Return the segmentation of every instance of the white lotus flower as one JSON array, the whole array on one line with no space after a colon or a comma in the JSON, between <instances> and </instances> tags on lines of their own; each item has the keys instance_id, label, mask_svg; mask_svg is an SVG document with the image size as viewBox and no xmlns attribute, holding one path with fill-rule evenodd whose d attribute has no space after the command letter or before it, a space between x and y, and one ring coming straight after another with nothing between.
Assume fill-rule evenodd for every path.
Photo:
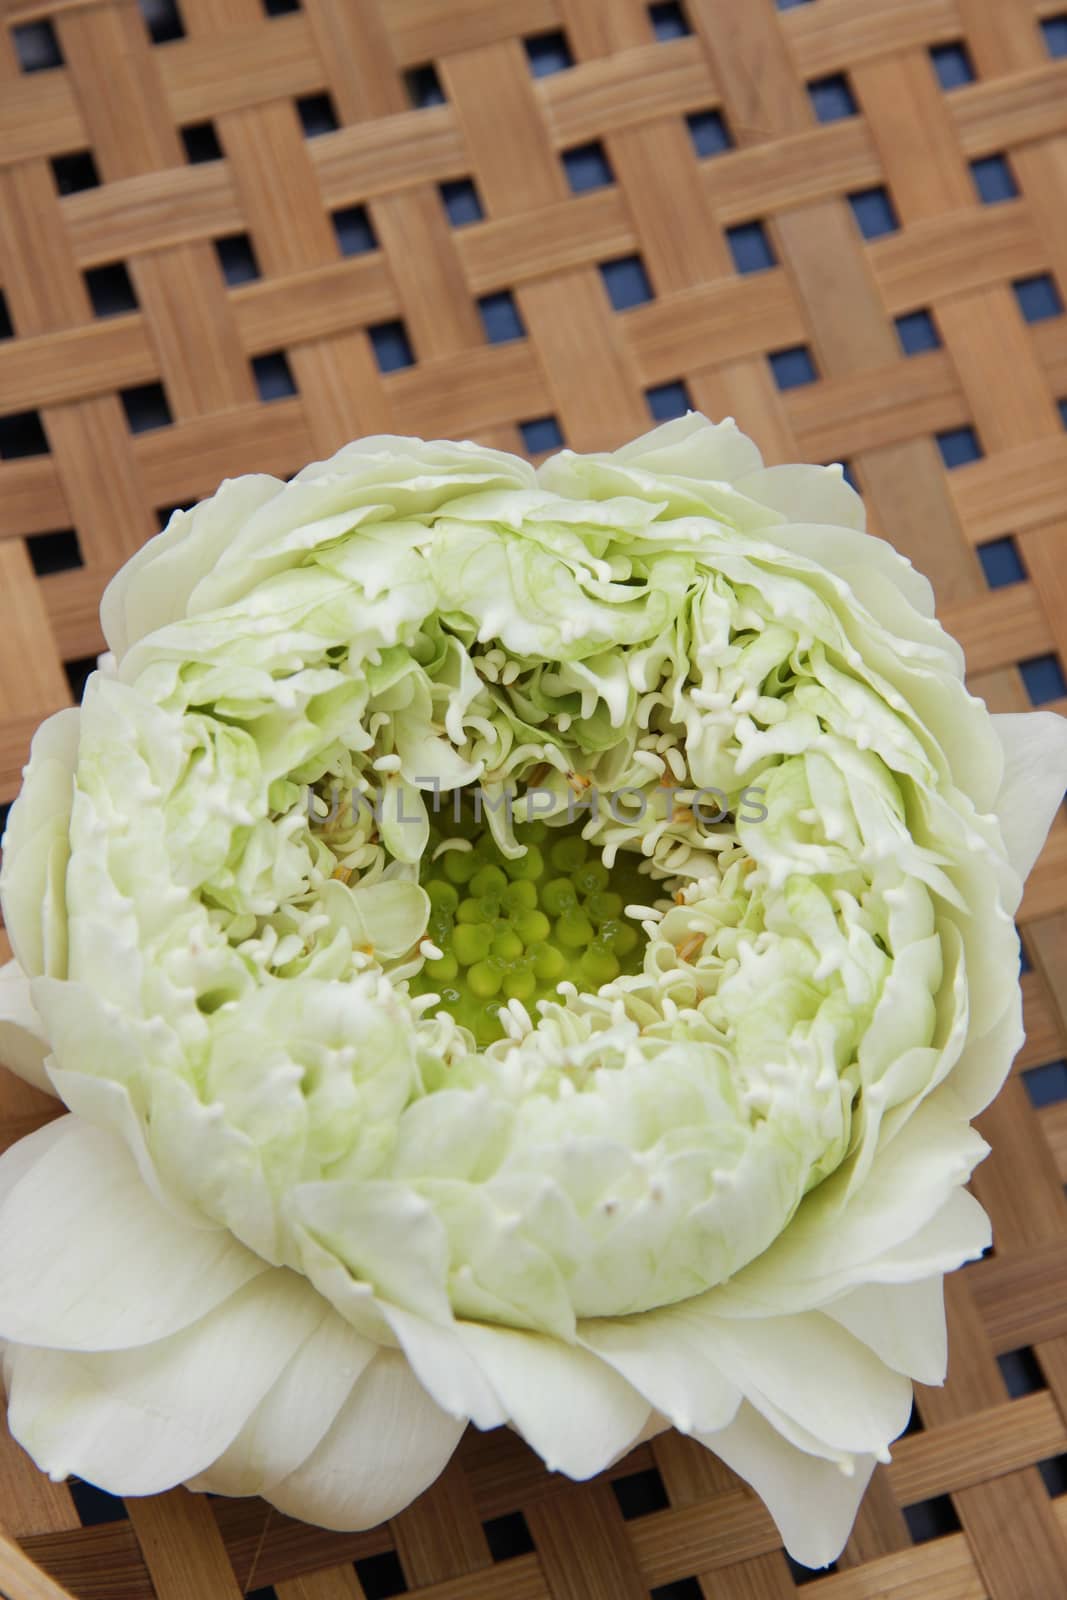
<instances>
[{"instance_id":1,"label":"white lotus flower","mask_svg":"<svg viewBox=\"0 0 1067 1600\"><path fill-rule=\"evenodd\" d=\"M17 958L0 976L0 1056L70 1110L0 1160L0 1320L12 1431L43 1469L126 1495L192 1487L267 1498L284 1512L335 1528L367 1527L400 1510L441 1471L466 1425L513 1425L553 1469L584 1479L669 1423L708 1445L762 1494L795 1558L819 1566L840 1552L872 1468L908 1422L912 1382L944 1379L943 1275L988 1245L988 1219L963 1187L986 1148L969 1123L1000 1087L1021 1037L1014 911L1067 779L1067 724L1048 714L994 717L963 688L961 653L933 619L930 587L890 547L864 534L862 506L836 468L768 468L737 428L690 415L609 456L558 455L540 468L474 445L370 438L284 482L241 478L172 523L121 570L103 600L110 669L39 731L4 843L2 905ZM489 806L480 828L454 798Z\"/></svg>"}]
</instances>

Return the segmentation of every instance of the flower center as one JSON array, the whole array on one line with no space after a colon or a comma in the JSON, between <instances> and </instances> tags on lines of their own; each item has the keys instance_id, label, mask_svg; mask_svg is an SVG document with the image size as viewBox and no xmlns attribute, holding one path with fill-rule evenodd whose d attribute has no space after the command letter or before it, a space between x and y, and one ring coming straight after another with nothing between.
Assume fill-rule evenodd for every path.
<instances>
[{"instance_id":1,"label":"flower center","mask_svg":"<svg viewBox=\"0 0 1067 1600\"><path fill-rule=\"evenodd\" d=\"M517 859L504 857L487 827L460 823L432 833L419 876L432 904L427 934L442 956L428 960L410 984L412 994L439 993L442 1006L484 1046L505 1037L498 1010L512 998L521 1001L532 1013L538 1000L555 997L559 982L569 978L581 991L593 991L623 974L641 971L644 941L625 911L627 905L648 903L651 882L638 871L639 856L620 850L610 873L597 849L581 836L581 825L548 828L542 821L516 825L515 838L527 851Z\"/></svg>"}]
</instances>

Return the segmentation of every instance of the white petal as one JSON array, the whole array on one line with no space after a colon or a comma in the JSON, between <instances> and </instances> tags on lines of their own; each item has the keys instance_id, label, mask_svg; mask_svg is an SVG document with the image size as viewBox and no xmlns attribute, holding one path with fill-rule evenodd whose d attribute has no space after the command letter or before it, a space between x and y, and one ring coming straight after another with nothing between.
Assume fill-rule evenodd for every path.
<instances>
[{"instance_id":1,"label":"white petal","mask_svg":"<svg viewBox=\"0 0 1067 1600\"><path fill-rule=\"evenodd\" d=\"M261 1275L201 1321L170 1338L140 1349L103 1353L70 1353L10 1344L9 1420L15 1438L56 1482L73 1473L117 1495L159 1493L201 1473L224 1452L326 1312L321 1298L299 1277L280 1268Z\"/></svg>"},{"instance_id":2,"label":"white petal","mask_svg":"<svg viewBox=\"0 0 1067 1600\"><path fill-rule=\"evenodd\" d=\"M308 1460L296 1472L271 1489L267 1497L281 1512L327 1528L346 1531L372 1527L401 1511L433 1482L446 1465L464 1430L464 1422L451 1418L435 1404L415 1378L406 1359L396 1351L382 1350L363 1374L332 1428Z\"/></svg>"},{"instance_id":3,"label":"white petal","mask_svg":"<svg viewBox=\"0 0 1067 1600\"><path fill-rule=\"evenodd\" d=\"M997 714L991 719L1004 751L1005 771L995 805L1011 863L1022 881L1026 879L1038 857L1067 788L1067 720L1051 711L1019 714Z\"/></svg>"},{"instance_id":4,"label":"white petal","mask_svg":"<svg viewBox=\"0 0 1067 1600\"><path fill-rule=\"evenodd\" d=\"M264 1494L297 1470L318 1446L343 1409L355 1385L381 1348L354 1332L340 1317L331 1311L301 1348L222 1456L189 1487L239 1497Z\"/></svg>"},{"instance_id":5,"label":"white petal","mask_svg":"<svg viewBox=\"0 0 1067 1600\"><path fill-rule=\"evenodd\" d=\"M947 1339L942 1276L907 1283L863 1285L825 1307L825 1314L866 1344L888 1366L918 1382L937 1386L944 1382L947 1362Z\"/></svg>"},{"instance_id":6,"label":"white petal","mask_svg":"<svg viewBox=\"0 0 1067 1600\"><path fill-rule=\"evenodd\" d=\"M54 1145L66 1138L72 1131L76 1119L60 1116L12 1145L0 1157L0 1207L18 1183Z\"/></svg>"},{"instance_id":7,"label":"white petal","mask_svg":"<svg viewBox=\"0 0 1067 1600\"><path fill-rule=\"evenodd\" d=\"M744 1406L728 1428L703 1438L703 1442L756 1490L772 1515L790 1556L805 1566L821 1567L835 1560L844 1547L875 1464L873 1455L856 1458L851 1477L833 1464L792 1447L750 1406Z\"/></svg>"},{"instance_id":8,"label":"white petal","mask_svg":"<svg viewBox=\"0 0 1067 1600\"><path fill-rule=\"evenodd\" d=\"M824 1304L854 1285L879 1279L882 1258L918 1235L935 1218L989 1148L940 1091L924 1103L878 1153L862 1186L841 1205L848 1181L847 1166L810 1193L786 1231L768 1250L721 1288L711 1291L716 1314L746 1316L791 1311ZM903 1278L930 1275L926 1272L904 1269Z\"/></svg>"},{"instance_id":9,"label":"white petal","mask_svg":"<svg viewBox=\"0 0 1067 1600\"><path fill-rule=\"evenodd\" d=\"M688 1433L712 1432L726 1425L735 1414L743 1396L715 1363L714 1342L707 1337L706 1317L702 1316L697 1302L690 1301L637 1316L583 1321L578 1328L579 1336L590 1349L619 1373L679 1430Z\"/></svg>"},{"instance_id":10,"label":"white petal","mask_svg":"<svg viewBox=\"0 0 1067 1600\"><path fill-rule=\"evenodd\" d=\"M156 1169L148 1147L143 1125L137 1115L126 1087L112 1080L59 1068L53 1061L47 1068L48 1076L55 1092L80 1121L117 1135L135 1161L143 1183L160 1206L190 1226L214 1230L216 1226L165 1183Z\"/></svg>"},{"instance_id":11,"label":"white petal","mask_svg":"<svg viewBox=\"0 0 1067 1600\"><path fill-rule=\"evenodd\" d=\"M820 1311L790 1316L742 1321L707 1317L707 1341L717 1363L756 1408L776 1419L779 1413L833 1453L879 1453L906 1427L913 1399L910 1381L885 1366L869 1348Z\"/></svg>"},{"instance_id":12,"label":"white petal","mask_svg":"<svg viewBox=\"0 0 1067 1600\"><path fill-rule=\"evenodd\" d=\"M39 726L32 740L30 762L24 770L24 785L8 817L0 876L0 896L6 928L16 957L28 977L47 971L65 975L67 952L65 893L65 875L69 852L69 823L74 789L73 776L79 744L80 710L68 708L54 714Z\"/></svg>"},{"instance_id":13,"label":"white petal","mask_svg":"<svg viewBox=\"0 0 1067 1600\"><path fill-rule=\"evenodd\" d=\"M69 1350L115 1350L152 1343L190 1325L268 1268L267 1264L239 1245L228 1232L192 1228L158 1207L125 1146L111 1134L68 1117L63 1136L47 1146L0 1206L0 1337L19 1343Z\"/></svg>"},{"instance_id":14,"label":"white petal","mask_svg":"<svg viewBox=\"0 0 1067 1600\"><path fill-rule=\"evenodd\" d=\"M734 487L752 498L779 511L793 524L810 524L835 533L841 529L863 531L867 522L863 500L847 481L840 465L823 467L806 464L788 464L768 467L737 480ZM825 553L812 550L812 559L825 560ZM872 554L872 559L878 559L880 565L887 565L886 557ZM855 549L857 540L843 544L842 549ZM902 557L896 555L896 563L906 565ZM825 561L835 571L834 561Z\"/></svg>"},{"instance_id":15,"label":"white petal","mask_svg":"<svg viewBox=\"0 0 1067 1600\"><path fill-rule=\"evenodd\" d=\"M458 1326L465 1345L483 1369L516 1428L544 1460L549 1470L564 1472L574 1479L585 1479L599 1472L636 1438L648 1420L650 1405L628 1382L590 1352L543 1335L483 1324L461 1322Z\"/></svg>"},{"instance_id":16,"label":"white petal","mask_svg":"<svg viewBox=\"0 0 1067 1600\"><path fill-rule=\"evenodd\" d=\"M49 1047L42 1023L30 996L30 983L15 960L0 968L0 1063L43 1092L53 1095L54 1091L45 1071L44 1063Z\"/></svg>"},{"instance_id":17,"label":"white petal","mask_svg":"<svg viewBox=\"0 0 1067 1600\"><path fill-rule=\"evenodd\" d=\"M507 1414L484 1374L466 1348L454 1326L442 1326L380 1301L382 1312L396 1336L416 1375L435 1401L452 1417L470 1419L482 1430L504 1424Z\"/></svg>"}]
</instances>

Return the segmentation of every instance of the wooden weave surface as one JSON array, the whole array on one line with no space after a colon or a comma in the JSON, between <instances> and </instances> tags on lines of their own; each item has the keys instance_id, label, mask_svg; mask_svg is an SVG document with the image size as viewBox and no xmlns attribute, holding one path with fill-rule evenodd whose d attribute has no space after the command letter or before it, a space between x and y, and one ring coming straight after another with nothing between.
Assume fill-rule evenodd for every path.
<instances>
[{"instance_id":1,"label":"wooden weave surface","mask_svg":"<svg viewBox=\"0 0 1067 1600\"><path fill-rule=\"evenodd\" d=\"M0 648L0 802L11 800L36 722L75 696L101 642L96 611L104 582L166 515L243 471L287 473L368 431L471 437L512 450L609 448L688 405L739 419L772 460L846 460L880 530L933 577L943 619L967 647L972 686L998 710L1067 702L1067 8L1061 0L698 0L358 0L0 0ZM440 1484L389 1526L347 1538L295 1525L262 1505L173 1494L127 1505L44 1480L8 1438L0 1442L0 1523L78 1600L359 1600L407 1592L424 1600L751 1600L1059 1600L1067 1586L1067 827L1060 817L1021 911L1028 1041L1009 1085L981 1125L994 1150L973 1186L995 1221L996 1252L950 1282L950 1383L919 1394L917 1422L875 1479L838 1569L815 1579L789 1566L760 1502L705 1451L667 1434L588 1486L552 1478L510 1434L469 1435ZM0 1144L47 1119L49 1102L2 1074Z\"/></svg>"}]
</instances>

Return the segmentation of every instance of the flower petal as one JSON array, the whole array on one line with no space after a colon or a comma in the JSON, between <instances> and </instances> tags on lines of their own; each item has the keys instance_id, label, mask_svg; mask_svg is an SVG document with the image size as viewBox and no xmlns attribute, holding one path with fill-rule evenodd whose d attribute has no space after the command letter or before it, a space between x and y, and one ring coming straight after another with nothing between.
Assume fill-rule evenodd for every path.
<instances>
[{"instance_id":1,"label":"flower petal","mask_svg":"<svg viewBox=\"0 0 1067 1600\"><path fill-rule=\"evenodd\" d=\"M21 1139L7 1149L0 1158L0 1207L21 1180L36 1164L51 1147L70 1135L74 1122L73 1118L60 1116Z\"/></svg>"},{"instance_id":2,"label":"flower petal","mask_svg":"<svg viewBox=\"0 0 1067 1600\"><path fill-rule=\"evenodd\" d=\"M284 1269L265 1272L191 1328L143 1348L102 1353L54 1351L16 1344L8 1347L10 1425L13 1435L56 1482L73 1473L117 1495L159 1493L203 1472L223 1453L325 1315L325 1303L303 1280Z\"/></svg>"},{"instance_id":3,"label":"flower petal","mask_svg":"<svg viewBox=\"0 0 1067 1600\"><path fill-rule=\"evenodd\" d=\"M850 1476L838 1466L802 1451L785 1441L753 1407L745 1405L727 1428L701 1441L753 1487L767 1505L791 1557L810 1568L829 1565L843 1550L875 1464L874 1456L856 1457Z\"/></svg>"},{"instance_id":4,"label":"flower petal","mask_svg":"<svg viewBox=\"0 0 1067 1600\"><path fill-rule=\"evenodd\" d=\"M346 1531L372 1527L401 1511L433 1482L446 1465L464 1430L465 1422L450 1417L436 1405L416 1379L406 1359L396 1351L382 1350L361 1376L348 1401L321 1444L296 1472L269 1490L268 1499L283 1513L328 1528Z\"/></svg>"},{"instance_id":5,"label":"flower petal","mask_svg":"<svg viewBox=\"0 0 1067 1600\"><path fill-rule=\"evenodd\" d=\"M117 1350L148 1344L188 1327L265 1270L268 1265L241 1246L227 1231L192 1228L163 1210L148 1193L130 1153L114 1136L71 1118L64 1119L64 1134L45 1148L0 1206L0 1337L19 1343L69 1350Z\"/></svg>"},{"instance_id":6,"label":"flower petal","mask_svg":"<svg viewBox=\"0 0 1067 1600\"><path fill-rule=\"evenodd\" d=\"M319 1326L305 1342L223 1455L189 1487L232 1496L262 1495L296 1471L320 1444L346 1403L354 1387L380 1348L353 1331L336 1313L328 1312Z\"/></svg>"},{"instance_id":7,"label":"flower petal","mask_svg":"<svg viewBox=\"0 0 1067 1600\"><path fill-rule=\"evenodd\" d=\"M458 1327L464 1344L483 1369L516 1428L544 1460L548 1468L580 1480L593 1476L630 1444L646 1424L651 1408L634 1387L589 1351L543 1335L483 1324L459 1323Z\"/></svg>"},{"instance_id":8,"label":"flower petal","mask_svg":"<svg viewBox=\"0 0 1067 1600\"><path fill-rule=\"evenodd\" d=\"M1067 719L1048 711L1020 714L996 714L991 721L1004 749L1005 771L995 805L1009 857L1021 881L1026 879L1039 855L1067 787Z\"/></svg>"},{"instance_id":9,"label":"flower petal","mask_svg":"<svg viewBox=\"0 0 1067 1600\"><path fill-rule=\"evenodd\" d=\"M446 1327L380 1301L380 1308L420 1381L435 1401L452 1417L469 1419L483 1430L504 1424L508 1417L486 1377L468 1351L455 1328Z\"/></svg>"},{"instance_id":10,"label":"flower petal","mask_svg":"<svg viewBox=\"0 0 1067 1600\"><path fill-rule=\"evenodd\" d=\"M53 1096L55 1092L45 1070L44 1063L49 1047L40 1018L32 1002L29 981L15 960L0 968L0 1062L37 1089Z\"/></svg>"},{"instance_id":11,"label":"flower petal","mask_svg":"<svg viewBox=\"0 0 1067 1600\"><path fill-rule=\"evenodd\" d=\"M707 1317L706 1336L716 1363L759 1411L789 1418L830 1452L878 1453L906 1427L913 1397L909 1380L885 1366L866 1345L821 1312L745 1321Z\"/></svg>"},{"instance_id":12,"label":"flower petal","mask_svg":"<svg viewBox=\"0 0 1067 1600\"><path fill-rule=\"evenodd\" d=\"M584 1344L629 1382L680 1431L688 1433L712 1432L728 1424L741 1402L742 1393L715 1363L714 1342L707 1337L706 1319L699 1312L699 1302L685 1302L634 1317L589 1320L579 1324L579 1334Z\"/></svg>"},{"instance_id":13,"label":"flower petal","mask_svg":"<svg viewBox=\"0 0 1067 1600\"><path fill-rule=\"evenodd\" d=\"M947 1363L947 1337L942 1276L907 1283L862 1285L825 1308L825 1314L868 1346L888 1367L918 1382L937 1386L944 1382Z\"/></svg>"}]
</instances>

